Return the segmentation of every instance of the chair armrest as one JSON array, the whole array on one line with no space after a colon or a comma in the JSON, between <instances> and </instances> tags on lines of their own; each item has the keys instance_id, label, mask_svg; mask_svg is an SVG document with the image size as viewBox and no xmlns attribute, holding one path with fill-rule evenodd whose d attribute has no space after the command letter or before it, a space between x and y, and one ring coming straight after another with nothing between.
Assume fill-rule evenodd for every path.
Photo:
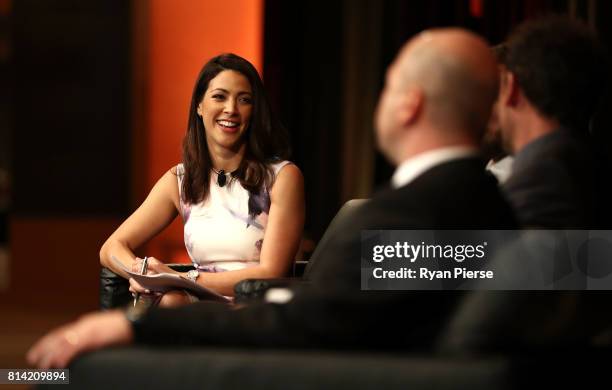
<instances>
[{"instance_id":1,"label":"chair armrest","mask_svg":"<svg viewBox=\"0 0 612 390\"><path fill-rule=\"evenodd\" d=\"M260 345L256 349L246 348L196 347L192 346L160 347L140 346L109 348L80 355L70 365L70 384L77 388L117 389L124 388L138 389L201 388L205 377L207 387L216 389L233 388L259 389L306 388L341 389L405 389L418 390L435 388L442 390L456 389L529 388L534 384L541 388L567 388L568 382L574 388L589 387L583 385L588 378L606 383L607 359L593 360L581 354L579 359L571 354L562 359L527 357L516 362L505 356L439 357L432 354L385 353L381 352L286 349L269 350ZM559 367L563 367L564 375L559 375Z\"/></svg>"},{"instance_id":2,"label":"chair armrest","mask_svg":"<svg viewBox=\"0 0 612 390\"><path fill-rule=\"evenodd\" d=\"M106 310L124 306L130 302L132 298L131 294L129 291L129 284L128 280L110 270L102 266L100 274L100 296L99 294L100 307L102 310ZM191 269L194 269L193 265L189 264L166 264L171 268L179 272L186 272Z\"/></svg>"},{"instance_id":3,"label":"chair armrest","mask_svg":"<svg viewBox=\"0 0 612 390\"><path fill-rule=\"evenodd\" d=\"M100 273L100 288L99 297L100 309L107 310L119 307L124 306L130 301L131 297L129 290L129 284L126 279L118 275L109 269L102 266Z\"/></svg>"},{"instance_id":4,"label":"chair armrest","mask_svg":"<svg viewBox=\"0 0 612 390\"><path fill-rule=\"evenodd\" d=\"M292 287L310 283L300 278L271 278L269 279L246 279L239 282L234 286L235 302L238 303L245 303L262 300L269 288L283 288Z\"/></svg>"},{"instance_id":5,"label":"chair armrest","mask_svg":"<svg viewBox=\"0 0 612 390\"><path fill-rule=\"evenodd\" d=\"M184 263L173 263L171 264L167 264L170 268L176 271L181 272L187 272L190 270L195 269L193 265L192 264Z\"/></svg>"},{"instance_id":6,"label":"chair armrest","mask_svg":"<svg viewBox=\"0 0 612 390\"><path fill-rule=\"evenodd\" d=\"M299 278L303 277L306 268L308 264L308 261L303 261L299 260L294 262L292 271L292 276L295 277Z\"/></svg>"}]
</instances>

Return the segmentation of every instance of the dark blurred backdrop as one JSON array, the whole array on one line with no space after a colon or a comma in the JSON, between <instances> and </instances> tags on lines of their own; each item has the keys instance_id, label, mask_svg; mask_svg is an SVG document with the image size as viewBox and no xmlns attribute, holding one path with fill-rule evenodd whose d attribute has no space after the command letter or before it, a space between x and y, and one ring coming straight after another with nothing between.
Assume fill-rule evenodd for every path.
<instances>
[{"instance_id":1,"label":"dark blurred backdrop","mask_svg":"<svg viewBox=\"0 0 612 390\"><path fill-rule=\"evenodd\" d=\"M400 46L416 33L428 28L444 26L462 26L481 34L493 45L502 42L513 27L524 20L554 13L567 14L584 21L596 29L604 42L610 47L612 32L606 18L611 14L612 7L608 1L528 0L425 0L421 1L389 0L371 1L365 0L288 2L281 0L267 0L265 9L264 74L266 84L285 123L291 131L296 161L304 171L306 179L308 214L307 229L315 238L319 236L342 202L355 197L366 197L390 178L393 169L375 149L372 121L377 97L383 85L385 68L390 64ZM609 119L601 116L596 122L596 131L610 146Z\"/></svg>"}]
</instances>

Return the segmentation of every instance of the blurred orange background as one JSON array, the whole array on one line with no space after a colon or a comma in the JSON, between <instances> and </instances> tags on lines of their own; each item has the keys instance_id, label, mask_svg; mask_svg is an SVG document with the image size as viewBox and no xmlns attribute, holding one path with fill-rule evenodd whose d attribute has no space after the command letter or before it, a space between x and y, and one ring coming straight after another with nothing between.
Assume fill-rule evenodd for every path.
<instances>
[{"instance_id":1,"label":"blurred orange background","mask_svg":"<svg viewBox=\"0 0 612 390\"><path fill-rule=\"evenodd\" d=\"M191 0L176 1L133 1L133 85L135 93L132 98L133 114L132 167L132 210L138 206L158 179L169 169L181 161L181 143L186 129L188 112L192 89L199 71L205 62L215 55L225 52L233 52L246 58L262 72L263 0L232 0L223 2ZM55 308L65 303L78 310L97 308L99 277L98 251L105 240L122 221L121 217L44 217L12 215L9 220L10 242L10 284L8 290L0 293L0 303L35 308L47 308L52 301ZM170 228L136 253L140 255L155 256L170 262L188 261L183 242L182 221L178 218Z\"/></svg>"}]
</instances>

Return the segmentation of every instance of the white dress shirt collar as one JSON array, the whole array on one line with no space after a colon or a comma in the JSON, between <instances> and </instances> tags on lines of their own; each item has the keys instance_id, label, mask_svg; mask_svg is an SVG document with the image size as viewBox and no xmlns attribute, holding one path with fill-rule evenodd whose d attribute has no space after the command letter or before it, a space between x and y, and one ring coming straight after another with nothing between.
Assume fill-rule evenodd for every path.
<instances>
[{"instance_id":1,"label":"white dress shirt collar","mask_svg":"<svg viewBox=\"0 0 612 390\"><path fill-rule=\"evenodd\" d=\"M451 160L468 157L477 156L478 152L476 148L464 146L455 146L453 147L446 147L422 153L406 160L399 165L392 176L391 183L393 188L398 188L404 186L412 181L426 171L435 166Z\"/></svg>"}]
</instances>

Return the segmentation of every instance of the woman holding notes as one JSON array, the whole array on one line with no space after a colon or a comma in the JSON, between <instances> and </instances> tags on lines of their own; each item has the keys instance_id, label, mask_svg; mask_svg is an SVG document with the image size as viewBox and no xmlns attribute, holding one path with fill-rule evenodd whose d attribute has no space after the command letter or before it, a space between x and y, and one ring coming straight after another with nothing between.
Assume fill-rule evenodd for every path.
<instances>
[{"instance_id":1,"label":"woman holding notes","mask_svg":"<svg viewBox=\"0 0 612 390\"><path fill-rule=\"evenodd\" d=\"M304 221L303 179L300 170L288 161L288 137L273 115L257 70L246 60L233 54L223 54L211 59L200 72L192 95L187 132L183 144L183 161L165 173L155 185L144 202L106 241L100 251L100 264L127 278L124 268L139 273L143 268L142 260L133 253L134 249L147 242L172 222L178 214L183 218L185 246L196 270L182 275L205 287L227 296L233 295L233 285L244 279L282 277L289 270L299 245ZM167 292L160 300L161 306L173 306L190 302L194 298L182 290ZM166 272L180 274L150 256L147 260L147 274ZM134 293L150 293L130 278L130 290Z\"/></svg>"}]
</instances>

